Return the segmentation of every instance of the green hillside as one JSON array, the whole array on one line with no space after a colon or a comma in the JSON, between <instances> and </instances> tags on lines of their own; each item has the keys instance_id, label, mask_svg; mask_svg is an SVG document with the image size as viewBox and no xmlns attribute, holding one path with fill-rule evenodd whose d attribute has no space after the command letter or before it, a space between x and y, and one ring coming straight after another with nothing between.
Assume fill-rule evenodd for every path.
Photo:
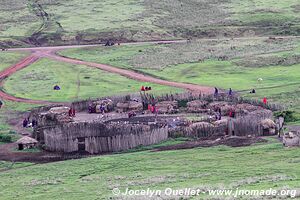
<instances>
[{"instance_id":1,"label":"green hillside","mask_svg":"<svg viewBox=\"0 0 300 200\"><path fill-rule=\"evenodd\" d=\"M300 18L299 9L300 5L297 0L276 1L272 0L246 0L242 2L237 0L194 0L190 1L178 0L105 0L100 1L94 0L81 1L77 0L20 0L16 1L4 0L0 2L0 45L5 46L46 45L88 43L96 43L109 39L113 39L122 41L184 38L189 37L218 37L223 36L228 37L279 34L284 35L299 35L300 29L299 22Z\"/></svg>"}]
</instances>

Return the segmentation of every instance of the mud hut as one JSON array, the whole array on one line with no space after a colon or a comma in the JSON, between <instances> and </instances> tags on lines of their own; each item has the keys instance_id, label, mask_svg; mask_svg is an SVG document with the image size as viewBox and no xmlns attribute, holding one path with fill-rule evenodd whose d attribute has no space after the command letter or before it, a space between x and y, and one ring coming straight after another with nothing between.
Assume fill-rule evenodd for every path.
<instances>
[{"instance_id":1,"label":"mud hut","mask_svg":"<svg viewBox=\"0 0 300 200\"><path fill-rule=\"evenodd\" d=\"M263 135L273 135L275 134L276 124L270 119L265 119L261 121L261 125L263 129Z\"/></svg>"},{"instance_id":2,"label":"mud hut","mask_svg":"<svg viewBox=\"0 0 300 200\"><path fill-rule=\"evenodd\" d=\"M161 114L170 114L177 113L178 111L178 102L176 101L162 101L156 104L156 105L158 109L158 113Z\"/></svg>"},{"instance_id":3,"label":"mud hut","mask_svg":"<svg viewBox=\"0 0 300 200\"><path fill-rule=\"evenodd\" d=\"M191 101L187 103L187 111L193 113L202 113L207 112L210 110L208 109L207 108L208 103L207 101L199 100L193 100L195 101Z\"/></svg>"},{"instance_id":4,"label":"mud hut","mask_svg":"<svg viewBox=\"0 0 300 200\"><path fill-rule=\"evenodd\" d=\"M37 146L38 142L38 141L30 137L26 136L24 137L23 137L16 142L18 146L18 150L21 150L33 148Z\"/></svg>"},{"instance_id":5,"label":"mud hut","mask_svg":"<svg viewBox=\"0 0 300 200\"><path fill-rule=\"evenodd\" d=\"M68 114L68 113L70 109L70 107L54 107L50 109L49 112L49 113L56 114Z\"/></svg>"},{"instance_id":6,"label":"mud hut","mask_svg":"<svg viewBox=\"0 0 300 200\"><path fill-rule=\"evenodd\" d=\"M100 113L102 112L101 108L103 107L103 111L107 113L107 112L111 112L112 111L114 106L113 107L113 102L112 100L107 98L108 99L98 100L93 102L89 107L89 112L92 113Z\"/></svg>"},{"instance_id":7,"label":"mud hut","mask_svg":"<svg viewBox=\"0 0 300 200\"><path fill-rule=\"evenodd\" d=\"M133 111L137 111L135 112L142 111L143 109L143 104L139 102L133 101L127 101L125 102L121 102L117 103L117 112L122 113L122 112Z\"/></svg>"}]
</instances>

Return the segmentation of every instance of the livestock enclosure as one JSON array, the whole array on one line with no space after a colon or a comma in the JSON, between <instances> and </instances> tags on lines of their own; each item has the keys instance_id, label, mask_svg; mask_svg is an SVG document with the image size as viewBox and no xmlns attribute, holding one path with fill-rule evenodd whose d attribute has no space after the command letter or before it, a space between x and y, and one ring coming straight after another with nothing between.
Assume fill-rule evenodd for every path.
<instances>
[{"instance_id":1,"label":"livestock enclosure","mask_svg":"<svg viewBox=\"0 0 300 200\"><path fill-rule=\"evenodd\" d=\"M159 143L169 138L181 136L196 138L201 138L235 136L251 136L255 137L260 136L274 134L279 131L279 128L273 124L265 126L261 123L264 119L273 120L273 115L272 110L284 109L280 105L274 104L264 104L258 101L252 100L248 100L235 96L230 96L223 94L216 96L189 93L173 94L168 94L155 97L152 94L143 93L139 94L92 99L70 103L70 107L77 109L77 116L70 117L67 112L68 107L63 107L51 106L38 108L32 111L31 116L37 119L38 125L34 130L34 137L43 145L46 150L61 152L86 152L93 154L124 151L139 146L144 146ZM148 110L136 110L139 116L129 117L125 117L126 113L119 113L117 106L122 102L131 102L134 98L137 104L147 103L146 109L150 99L155 99L156 105L160 105L160 112L153 113ZM105 113L101 113L90 114L86 113L91 103L96 102L101 103L109 100L111 109ZM222 120L214 118L216 108L220 109ZM228 117L229 113L235 110L235 117ZM199 106L193 113L193 107L189 106ZM136 106L137 109L143 109L140 106ZM121 103L123 107L127 103ZM190 120L191 116L196 119Z\"/></svg>"}]
</instances>

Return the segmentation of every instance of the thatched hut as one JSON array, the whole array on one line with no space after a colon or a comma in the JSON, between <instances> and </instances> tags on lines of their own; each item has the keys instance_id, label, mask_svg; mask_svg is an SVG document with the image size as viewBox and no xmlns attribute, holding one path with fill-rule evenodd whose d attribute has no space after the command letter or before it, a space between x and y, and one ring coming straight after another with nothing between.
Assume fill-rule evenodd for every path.
<instances>
[{"instance_id":1,"label":"thatched hut","mask_svg":"<svg viewBox=\"0 0 300 200\"><path fill-rule=\"evenodd\" d=\"M117 112L118 112L122 113L120 112L134 111L139 112L137 111L142 111L143 109L143 104L141 102L133 101L127 101L125 102L121 102L117 103L116 108L117 106Z\"/></svg>"},{"instance_id":2,"label":"thatched hut","mask_svg":"<svg viewBox=\"0 0 300 200\"><path fill-rule=\"evenodd\" d=\"M237 109L243 110L245 112L254 112L254 111L262 109L262 108L251 104L245 103L240 103L242 104L238 104L234 107Z\"/></svg>"},{"instance_id":3,"label":"thatched hut","mask_svg":"<svg viewBox=\"0 0 300 200\"><path fill-rule=\"evenodd\" d=\"M186 136L199 137L206 137L210 135L211 134L211 130L214 130L214 126L211 124L207 122L196 122L198 123L194 123L189 126L185 128L185 134Z\"/></svg>"},{"instance_id":4,"label":"thatched hut","mask_svg":"<svg viewBox=\"0 0 300 200\"><path fill-rule=\"evenodd\" d=\"M178 102L176 101L162 101L156 104L156 105L158 109L159 114L172 114L178 112Z\"/></svg>"},{"instance_id":5,"label":"thatched hut","mask_svg":"<svg viewBox=\"0 0 300 200\"><path fill-rule=\"evenodd\" d=\"M228 124L228 119L224 118L226 119L219 120L212 123L215 127L223 126L227 126Z\"/></svg>"},{"instance_id":6,"label":"thatched hut","mask_svg":"<svg viewBox=\"0 0 300 200\"><path fill-rule=\"evenodd\" d=\"M50 108L49 113L56 114L68 114L68 113L70 109L70 107L52 107L54 108Z\"/></svg>"},{"instance_id":7,"label":"thatched hut","mask_svg":"<svg viewBox=\"0 0 300 200\"><path fill-rule=\"evenodd\" d=\"M23 137L16 142L18 146L18 150L21 150L33 148L37 146L38 142L38 141L30 137L26 136L24 137Z\"/></svg>"},{"instance_id":8,"label":"thatched hut","mask_svg":"<svg viewBox=\"0 0 300 200\"><path fill-rule=\"evenodd\" d=\"M38 124L43 125L54 125L58 123L65 123L72 122L73 120L73 118L69 116L69 112L70 108L68 107L54 107L48 110L50 111L42 113L41 113L38 118ZM50 122L52 123L49 123Z\"/></svg>"},{"instance_id":9,"label":"thatched hut","mask_svg":"<svg viewBox=\"0 0 300 200\"><path fill-rule=\"evenodd\" d=\"M188 112L197 113L202 113L207 112L210 110L208 109L207 108L208 103L207 101L199 100L193 100L195 101L191 101L187 103L187 110Z\"/></svg>"},{"instance_id":10,"label":"thatched hut","mask_svg":"<svg viewBox=\"0 0 300 200\"><path fill-rule=\"evenodd\" d=\"M230 112L230 111L235 110L236 110L235 107L236 106L230 105L230 103L222 101L218 102L216 102L210 103L207 107L207 108L212 110L215 111L219 108L221 109L221 114L224 116L228 116Z\"/></svg>"},{"instance_id":11,"label":"thatched hut","mask_svg":"<svg viewBox=\"0 0 300 200\"><path fill-rule=\"evenodd\" d=\"M269 119L265 119L260 122L262 123L260 123L263 129L263 135L274 135L275 133L276 125L273 120Z\"/></svg>"},{"instance_id":12,"label":"thatched hut","mask_svg":"<svg viewBox=\"0 0 300 200\"><path fill-rule=\"evenodd\" d=\"M98 100L91 103L90 108L89 107L90 111L88 112L95 113L100 113L102 112L101 108L103 107L104 112L107 112L105 113L112 111L114 106L113 107L113 102L112 100L107 98L107 99Z\"/></svg>"}]
</instances>

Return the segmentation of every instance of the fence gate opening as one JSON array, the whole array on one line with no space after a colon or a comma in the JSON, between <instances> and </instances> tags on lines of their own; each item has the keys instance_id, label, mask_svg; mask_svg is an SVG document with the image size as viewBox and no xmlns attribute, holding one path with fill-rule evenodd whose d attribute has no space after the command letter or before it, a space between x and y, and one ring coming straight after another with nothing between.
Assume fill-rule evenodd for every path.
<instances>
[{"instance_id":1,"label":"fence gate opening","mask_svg":"<svg viewBox=\"0 0 300 200\"><path fill-rule=\"evenodd\" d=\"M78 151L81 152L85 152L86 148L85 150L85 138L83 137L79 138L78 139Z\"/></svg>"}]
</instances>

